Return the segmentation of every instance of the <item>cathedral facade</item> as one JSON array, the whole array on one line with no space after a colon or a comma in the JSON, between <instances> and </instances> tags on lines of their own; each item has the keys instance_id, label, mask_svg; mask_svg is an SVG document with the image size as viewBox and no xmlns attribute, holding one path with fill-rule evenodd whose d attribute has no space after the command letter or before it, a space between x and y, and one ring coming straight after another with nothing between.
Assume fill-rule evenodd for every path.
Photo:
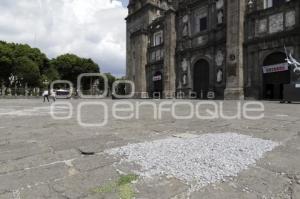
<instances>
[{"instance_id":1,"label":"cathedral facade","mask_svg":"<svg viewBox=\"0 0 300 199\"><path fill-rule=\"evenodd\" d=\"M136 97L167 98L232 99L254 98L259 99L280 99L282 95L283 85L295 80L291 68L286 63L286 54L291 53L298 61L300 57L300 39L299 24L300 2L296 0L157 0L130 0L128 7L129 13L127 19L127 78L135 83Z\"/></svg>"}]
</instances>

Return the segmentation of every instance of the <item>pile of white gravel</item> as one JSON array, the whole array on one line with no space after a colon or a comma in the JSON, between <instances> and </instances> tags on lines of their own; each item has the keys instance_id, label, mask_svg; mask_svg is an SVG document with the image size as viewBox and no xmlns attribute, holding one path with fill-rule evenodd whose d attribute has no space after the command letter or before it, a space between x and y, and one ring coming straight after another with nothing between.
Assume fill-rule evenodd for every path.
<instances>
[{"instance_id":1,"label":"pile of white gravel","mask_svg":"<svg viewBox=\"0 0 300 199\"><path fill-rule=\"evenodd\" d=\"M240 171L247 169L249 165L254 165L256 161L262 157L264 153L270 151L280 144L275 142L251 137L234 133L224 133L222 134L207 134L192 138L172 138L136 144L130 144L124 147L107 150L106 152L112 155L122 156L123 160L136 163L141 167L141 171L136 171L139 175L146 176L171 176L183 181L193 187L193 189L197 189L212 183L223 181L228 177L237 176Z\"/></svg>"}]
</instances>

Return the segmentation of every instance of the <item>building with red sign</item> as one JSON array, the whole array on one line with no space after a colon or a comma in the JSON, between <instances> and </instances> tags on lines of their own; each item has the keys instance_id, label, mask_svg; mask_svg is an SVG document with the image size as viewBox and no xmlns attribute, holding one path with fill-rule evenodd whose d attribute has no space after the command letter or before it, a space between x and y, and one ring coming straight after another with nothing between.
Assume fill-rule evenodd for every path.
<instances>
[{"instance_id":1,"label":"building with red sign","mask_svg":"<svg viewBox=\"0 0 300 199\"><path fill-rule=\"evenodd\" d=\"M300 76L291 70L293 66L287 65L286 54L292 54L295 59L300 60L300 0L294 0L172 0L130 0L128 7L129 13L127 19L127 78L135 83L138 97L145 93L149 96L159 93L161 97L183 96L197 98L207 98L207 94L214 92L217 99L238 99L249 98L274 100L282 98L284 84L300 81Z\"/></svg>"}]
</instances>

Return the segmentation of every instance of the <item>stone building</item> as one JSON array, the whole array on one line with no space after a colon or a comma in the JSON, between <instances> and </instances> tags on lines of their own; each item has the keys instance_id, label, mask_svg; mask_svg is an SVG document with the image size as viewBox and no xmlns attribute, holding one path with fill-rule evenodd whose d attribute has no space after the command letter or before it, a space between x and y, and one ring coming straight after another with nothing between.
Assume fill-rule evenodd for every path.
<instances>
[{"instance_id":1,"label":"stone building","mask_svg":"<svg viewBox=\"0 0 300 199\"><path fill-rule=\"evenodd\" d=\"M289 67L286 61L286 54L292 54L292 56L300 60L300 20L300 0L266 0L264 1L255 1L251 7L249 7L245 16L245 35L244 50L245 54L244 61L245 95L253 97L257 99L281 99L283 94L283 85L295 82L299 82L298 77L299 74L294 74L292 65Z\"/></svg>"},{"instance_id":2,"label":"stone building","mask_svg":"<svg viewBox=\"0 0 300 199\"><path fill-rule=\"evenodd\" d=\"M299 45L299 24L300 2L296 0L184 0L130 0L128 7L129 13L127 19L127 78L135 83L137 96L162 97L166 98L175 96L177 97L229 99L242 99L246 97L260 99L275 99L282 97L282 86L295 78L285 63L286 54L284 48L286 46L287 51L292 53L294 57L300 58Z\"/></svg>"}]
</instances>

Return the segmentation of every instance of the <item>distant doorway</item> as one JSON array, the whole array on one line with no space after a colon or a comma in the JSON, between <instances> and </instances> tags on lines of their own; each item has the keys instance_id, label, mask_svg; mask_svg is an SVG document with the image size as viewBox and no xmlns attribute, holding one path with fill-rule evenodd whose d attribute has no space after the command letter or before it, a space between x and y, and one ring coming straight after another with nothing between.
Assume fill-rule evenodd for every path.
<instances>
[{"instance_id":1,"label":"distant doorway","mask_svg":"<svg viewBox=\"0 0 300 199\"><path fill-rule=\"evenodd\" d=\"M286 56L284 53L280 52L276 52L271 54L267 56L263 63L264 67L270 67L272 70L263 74L263 98L267 100L279 100L283 99L283 92L284 84L289 84L290 82L290 72L287 67L285 70L280 70L277 72L278 67L282 69L282 66L286 65ZM274 66L273 68L271 67Z\"/></svg>"},{"instance_id":2,"label":"distant doorway","mask_svg":"<svg viewBox=\"0 0 300 199\"><path fill-rule=\"evenodd\" d=\"M197 94L197 97L200 99L207 99L207 93L209 90L209 64L206 60L200 59L202 60L197 61L194 66L193 77L193 82L194 90Z\"/></svg>"},{"instance_id":3,"label":"distant doorway","mask_svg":"<svg viewBox=\"0 0 300 199\"><path fill-rule=\"evenodd\" d=\"M155 93L159 93L160 95L161 96L162 96L163 88L163 76L161 72L159 71L158 71L154 74L153 79L154 85L153 92Z\"/></svg>"}]
</instances>

